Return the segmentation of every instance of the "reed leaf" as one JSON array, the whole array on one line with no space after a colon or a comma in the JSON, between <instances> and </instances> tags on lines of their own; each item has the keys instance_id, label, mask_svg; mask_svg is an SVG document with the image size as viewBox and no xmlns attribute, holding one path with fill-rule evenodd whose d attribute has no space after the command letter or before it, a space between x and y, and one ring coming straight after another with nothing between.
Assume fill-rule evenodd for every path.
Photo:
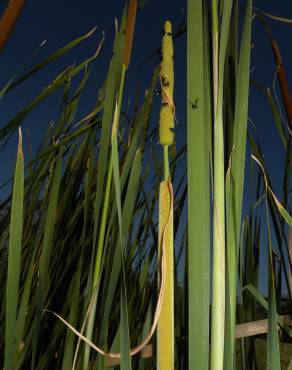
<instances>
[{"instance_id":1,"label":"reed leaf","mask_svg":"<svg viewBox=\"0 0 292 370\"><path fill-rule=\"evenodd\" d=\"M7 275L6 298L6 309L5 332L5 353L4 366L5 370L13 370L15 362L15 355L18 351L17 347L19 343L16 340L16 323L18 300L20 273L21 250L23 223L23 210L24 188L24 163L22 147L22 134L19 128L19 138L15 173L13 189L9 239L8 250L8 266Z\"/></svg>"},{"instance_id":2,"label":"reed leaf","mask_svg":"<svg viewBox=\"0 0 292 370\"><path fill-rule=\"evenodd\" d=\"M132 368L131 364L130 349L129 326L128 320L127 297L126 284L124 264L124 237L122 225L122 218L121 195L120 177L119 170L119 160L117 139L118 119L119 119L118 112L118 106L116 106L113 124L112 133L112 161L115 190L117 206L119 229L120 259L121 257L121 272L122 272L120 297L121 303L121 337L120 341L121 355L121 370L131 370Z\"/></svg>"},{"instance_id":3,"label":"reed leaf","mask_svg":"<svg viewBox=\"0 0 292 370\"><path fill-rule=\"evenodd\" d=\"M218 1L212 0L212 19L213 59L213 89L214 99L213 103L214 119L214 161L213 165L214 177L213 218L213 261L212 284L212 309L211 332L211 361L210 366L211 370L219 370L223 369L224 353L225 312L225 229L226 225L225 220L225 188L224 184L225 180L224 169L223 114L223 100L224 74L226 58L227 43L228 39L232 6L232 1L224 1L222 9L222 24L219 24L220 16L218 12Z\"/></svg>"},{"instance_id":4,"label":"reed leaf","mask_svg":"<svg viewBox=\"0 0 292 370\"><path fill-rule=\"evenodd\" d=\"M51 177L50 175L51 184L49 192L48 206L44 231L42 251L40 259L39 274L39 285L37 290L36 305L36 322L34 328L34 334L32 358L32 368L34 369L36 365L39 334L40 333L41 319L46 298L49 286L49 269L50 259L53 247L54 229L56 221L56 213L59 191L61 177L62 155L62 147L61 147L57 156L55 166L51 166Z\"/></svg>"},{"instance_id":5,"label":"reed leaf","mask_svg":"<svg viewBox=\"0 0 292 370\"><path fill-rule=\"evenodd\" d=\"M267 199L266 201L266 215L267 219L268 241L268 286L269 296L268 319L268 325L267 348L267 370L281 370L280 354L279 339L278 335L277 318L277 313L276 302L274 280L275 282L274 276L272 256L272 250L271 237Z\"/></svg>"},{"instance_id":6,"label":"reed leaf","mask_svg":"<svg viewBox=\"0 0 292 370\"><path fill-rule=\"evenodd\" d=\"M246 146L248 113L249 81L250 57L251 30L252 12L252 1L248 1L246 5L246 12L243 27L236 87L235 111L234 116L233 139L230 163L229 185L227 189L226 197L229 204L226 208L227 237L227 251L226 274L227 278L226 291L226 334L225 341L224 368L233 370L234 366L235 352L234 354L235 342L234 334L236 317L236 292L237 278L238 256L238 248L240 240L240 228L242 212L243 191L245 174L245 164Z\"/></svg>"},{"instance_id":7,"label":"reed leaf","mask_svg":"<svg viewBox=\"0 0 292 370\"><path fill-rule=\"evenodd\" d=\"M16 79L14 78L15 81L12 81L8 88L6 89L5 94L31 77L44 68L49 64L57 60L84 41L91 37L94 33L96 29L96 27L95 27L85 34L70 42L53 53L47 57L42 61L40 63L33 67L27 72L23 75ZM101 45L98 46L101 47Z\"/></svg>"},{"instance_id":8,"label":"reed leaf","mask_svg":"<svg viewBox=\"0 0 292 370\"><path fill-rule=\"evenodd\" d=\"M210 98L208 91L209 86L208 71L206 64L208 44L204 35L207 30L205 8L202 1L188 1L187 57L187 122L188 171L188 276L184 277L188 280L188 317L188 353L189 369L198 369L207 370L209 366L209 300L210 290L209 286L210 280L210 226L209 185L210 181L209 170L209 155L211 136L210 132L211 126L210 120L211 108L207 103Z\"/></svg>"},{"instance_id":9,"label":"reed leaf","mask_svg":"<svg viewBox=\"0 0 292 370\"><path fill-rule=\"evenodd\" d=\"M47 86L23 109L12 119L0 129L0 140L6 139L5 144L8 142L6 137L10 138L20 124L21 124L28 114L44 100L48 97L65 83L69 77L72 78L85 69L89 67L87 66L96 59L98 55L94 55L81 63L75 67L71 67L67 69L57 76L52 83Z\"/></svg>"}]
</instances>

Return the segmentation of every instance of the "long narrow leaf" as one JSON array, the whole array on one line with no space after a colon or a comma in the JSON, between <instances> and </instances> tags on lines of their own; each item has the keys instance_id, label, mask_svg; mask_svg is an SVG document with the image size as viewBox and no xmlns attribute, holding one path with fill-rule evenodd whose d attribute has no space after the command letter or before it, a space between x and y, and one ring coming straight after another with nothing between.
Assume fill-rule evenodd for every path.
<instances>
[{"instance_id":1,"label":"long narrow leaf","mask_svg":"<svg viewBox=\"0 0 292 370\"><path fill-rule=\"evenodd\" d=\"M189 339L188 343L189 369L196 369L207 370L209 366L209 309L210 255L210 233L209 178L209 157L210 125L210 113L206 104L208 96L207 91L207 71L205 67L205 61L207 45L203 43L204 39L204 16L205 8L202 1L188 1L187 59L187 95L188 145L188 253L189 321Z\"/></svg>"},{"instance_id":2,"label":"long narrow leaf","mask_svg":"<svg viewBox=\"0 0 292 370\"><path fill-rule=\"evenodd\" d=\"M14 355L17 351L16 344L16 321L18 298L20 271L21 250L23 223L23 209L24 187L24 162L22 148L22 136L20 128L19 131L19 139L17 157L14 181L12 202L10 226L10 231L8 251L8 265L7 278L6 301L5 341L5 359L4 366L5 370L14 370Z\"/></svg>"}]
</instances>

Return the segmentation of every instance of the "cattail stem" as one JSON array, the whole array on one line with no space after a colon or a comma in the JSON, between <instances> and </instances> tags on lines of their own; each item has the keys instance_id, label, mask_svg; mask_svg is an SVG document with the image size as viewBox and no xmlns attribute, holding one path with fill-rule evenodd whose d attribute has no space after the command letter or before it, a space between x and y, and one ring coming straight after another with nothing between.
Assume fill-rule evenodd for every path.
<instances>
[{"instance_id":1,"label":"cattail stem","mask_svg":"<svg viewBox=\"0 0 292 370\"><path fill-rule=\"evenodd\" d=\"M159 197L159 255L165 254L165 287L160 316L158 323L157 336L157 369L170 370L174 370L174 280L173 276L174 268L173 233L173 200L172 185L170 180L160 182ZM159 279L163 279L161 275Z\"/></svg>"},{"instance_id":2,"label":"cattail stem","mask_svg":"<svg viewBox=\"0 0 292 370\"><path fill-rule=\"evenodd\" d=\"M285 109L289 125L292 126L292 101L289 89L288 81L287 81L285 69L283 65L282 60L280 49L277 43L273 37L271 36L270 38L272 50L273 50L275 62L277 69L277 75L279 83Z\"/></svg>"},{"instance_id":3,"label":"cattail stem","mask_svg":"<svg viewBox=\"0 0 292 370\"><path fill-rule=\"evenodd\" d=\"M164 178L166 182L168 180L170 175L169 170L169 162L168 147L166 144L164 147Z\"/></svg>"}]
</instances>

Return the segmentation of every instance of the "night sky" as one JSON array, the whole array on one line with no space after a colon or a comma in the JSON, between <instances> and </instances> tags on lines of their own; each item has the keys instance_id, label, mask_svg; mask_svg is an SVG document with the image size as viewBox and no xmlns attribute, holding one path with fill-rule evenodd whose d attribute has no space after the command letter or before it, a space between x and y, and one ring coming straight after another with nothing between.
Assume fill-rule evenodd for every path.
<instances>
[{"instance_id":1,"label":"night sky","mask_svg":"<svg viewBox=\"0 0 292 370\"><path fill-rule=\"evenodd\" d=\"M106 39L101 55L97 60L91 77L80 105L79 118L89 112L96 100L96 95L104 80L112 53L114 30L114 18L121 19L124 4L124 0L111 0L103 2L90 0L81 2L76 0L70 1L55 0L48 2L41 2L33 0L27 0L27 4L8 44L0 58L0 67L2 71L0 78L0 86L4 86L13 75L22 73L57 49L97 26L95 34L89 39L34 77L28 82L11 92L0 103L1 114L0 121L1 127L35 96L67 66L75 61L80 62L93 54L105 30ZM154 68L158 61L157 57L133 74L137 66L144 58L149 56L161 44L161 30L166 19L171 19L175 27L182 22L185 16L184 9L184 2L173 2L171 6L164 0L159 8L156 1L149 1L137 18L136 28L131 66L128 71L132 76L127 79L125 90L130 96L138 87L143 95L145 90L149 85ZM42 134L47 126L49 121L57 118L62 89L48 99L32 112L22 125L22 128L29 128L34 148L36 148ZM14 169L17 140L16 137L5 150L1 156L12 158L2 168L0 176L2 182ZM185 36L177 44L177 69L183 70L186 58L184 54ZM186 77L182 75L177 81L177 86L185 97L183 81ZM34 57L39 45L46 39L46 43ZM186 110L183 104L181 111Z\"/></svg>"},{"instance_id":2,"label":"night sky","mask_svg":"<svg viewBox=\"0 0 292 370\"><path fill-rule=\"evenodd\" d=\"M70 63L81 60L91 55L97 47L102 31L106 30L106 41L101 56L97 61L85 96L82 101L81 110L85 113L91 108L98 90L104 78L111 55L114 30L114 17L120 18L123 10L124 0L95 1L91 0L53 0L46 2L27 0L27 4L11 38L0 59L0 86L4 85L13 75L20 74L55 50L88 31L95 26L98 27L93 37L61 59L55 62L28 82L16 89L0 102L1 115L0 122L1 127L19 110L24 106L48 83ZM129 71L130 77L127 82L126 89L131 90L138 86L143 90L147 87L157 58L155 58L138 70L135 67L155 50L161 43L161 30L166 19L171 19L175 30L186 16L186 1L148 0L138 15L133 50L133 57ZM279 141L275 132L268 107L262 94L251 86L250 117L256 126L268 162L272 167L277 166ZM251 78L267 86L272 86L275 68L273 62L273 56L266 35L258 22L253 22L253 39L254 46L252 51ZM186 36L184 35L175 42L175 86L176 110L179 122L183 124L178 133L179 139L185 135L186 87L186 76L184 72L186 64ZM28 127L36 146L41 132L50 120L55 118L58 111L58 101L61 96L54 96L44 103L24 121L24 127ZM275 38L280 46L290 85L292 85L292 74L288 67L292 65L292 52L291 47L292 25L268 20ZM287 0L270 1L254 0L254 6L276 15L292 18L292 2ZM44 40L48 40L35 56L35 52ZM11 160L10 171L13 170L14 160ZM6 171L2 168L0 179ZM6 2L2 1L2 8ZM243 1L239 4L244 5Z\"/></svg>"},{"instance_id":3,"label":"night sky","mask_svg":"<svg viewBox=\"0 0 292 370\"><path fill-rule=\"evenodd\" d=\"M109 0L105 1L89 0L55 0L45 1L27 0L27 4L8 44L0 57L0 87L7 83L14 74L19 75L60 47L97 26L94 36L51 65L32 79L10 93L0 101L0 124L1 128L46 85L69 64L80 61L93 54L101 37L102 31L106 30L106 41L100 58L97 60L86 91L81 101L79 118L90 111L96 99L96 95L103 81L111 55L114 30L114 17L120 19L125 0ZM133 55L126 86L129 95L138 87L143 91L148 87L155 64L159 61L156 56L139 69L135 68L161 44L161 32L165 19L171 19L175 30L186 17L186 0L147 0L145 7L138 13L133 49ZM251 86L250 95L250 118L255 126L265 157L266 163L274 185L274 189L281 200L281 188L284 160L282 147L272 119L269 107L263 94ZM251 64L251 78L264 85L272 87L275 70L272 51L265 33L257 21L253 21L252 35L253 48ZM177 129L177 136L179 143L186 142L186 34L175 41L175 97L177 117L181 125ZM34 111L21 126L29 129L34 149L38 144L42 134L50 121L57 118L62 89ZM292 51L292 25L268 20L274 36L280 47L290 86L292 86ZM292 1L288 0L267 1L263 0L254 0L254 6L272 14L292 19ZM0 154L1 161L0 179L1 183L14 172L17 139L15 136ZM39 46L45 40L47 40L44 46L34 55ZM6 2L0 1L0 8L2 11ZM24 145L26 154L27 146L26 139ZM240 0L240 5L244 7L244 2ZM249 155L246 162L250 161ZM9 185L7 191L11 190Z\"/></svg>"}]
</instances>

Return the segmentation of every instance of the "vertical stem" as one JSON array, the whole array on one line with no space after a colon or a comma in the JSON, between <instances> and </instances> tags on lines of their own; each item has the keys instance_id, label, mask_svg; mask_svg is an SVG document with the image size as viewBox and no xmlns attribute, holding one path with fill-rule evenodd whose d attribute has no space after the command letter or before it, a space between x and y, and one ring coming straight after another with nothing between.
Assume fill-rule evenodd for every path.
<instances>
[{"instance_id":1,"label":"vertical stem","mask_svg":"<svg viewBox=\"0 0 292 370\"><path fill-rule=\"evenodd\" d=\"M170 370L174 370L174 348L175 344L174 335L174 265L173 235L172 192L170 189L171 185L171 181L163 181L160 183L159 196L159 256L163 253L165 254L165 287L160 316L159 318L157 330L157 369Z\"/></svg>"},{"instance_id":2,"label":"vertical stem","mask_svg":"<svg viewBox=\"0 0 292 370\"><path fill-rule=\"evenodd\" d=\"M174 332L174 259L173 236L173 196L171 180L169 170L168 146L174 144L174 116L173 89L174 83L173 60L172 26L169 20L164 23L164 31L162 45L162 58L160 76L162 91L162 101L160 113L159 128L159 139L164 151L164 181L160 182L159 197L159 230L158 257L165 259L165 270L161 272L165 275L159 279L165 278L165 287L157 331L157 369L170 370L174 370L174 349L175 345Z\"/></svg>"},{"instance_id":3,"label":"vertical stem","mask_svg":"<svg viewBox=\"0 0 292 370\"><path fill-rule=\"evenodd\" d=\"M170 175L169 172L169 160L168 149L168 145L164 145L164 180L167 181L168 181Z\"/></svg>"},{"instance_id":4,"label":"vertical stem","mask_svg":"<svg viewBox=\"0 0 292 370\"><path fill-rule=\"evenodd\" d=\"M213 264L212 287L212 310L211 333L211 370L222 370L224 357L224 337L225 315L225 196L224 161L223 124L223 74L224 58L219 64L219 37L217 0L212 0L212 7L213 43L213 78L214 100L214 184L213 207ZM220 60L225 51L220 50Z\"/></svg>"},{"instance_id":5,"label":"vertical stem","mask_svg":"<svg viewBox=\"0 0 292 370\"><path fill-rule=\"evenodd\" d=\"M211 334L211 370L219 370L223 369L224 341L225 298L225 224L224 187L224 176L223 127L222 116L218 113L214 127L214 188L213 211L213 264L212 293L212 311Z\"/></svg>"}]
</instances>

